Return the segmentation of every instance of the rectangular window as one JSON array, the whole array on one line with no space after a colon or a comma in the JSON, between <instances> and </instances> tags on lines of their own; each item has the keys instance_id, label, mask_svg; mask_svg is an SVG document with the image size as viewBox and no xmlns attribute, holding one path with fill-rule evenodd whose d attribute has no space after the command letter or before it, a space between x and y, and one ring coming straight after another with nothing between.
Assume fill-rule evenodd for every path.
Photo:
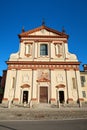
<instances>
[{"instance_id":1,"label":"rectangular window","mask_svg":"<svg viewBox=\"0 0 87 130\"><path fill-rule=\"evenodd\" d=\"M42 55L48 55L48 45L46 44L41 44L40 47L40 55L44 56Z\"/></svg>"},{"instance_id":2,"label":"rectangular window","mask_svg":"<svg viewBox=\"0 0 87 130\"><path fill-rule=\"evenodd\" d=\"M76 78L73 77L72 79L73 89L76 89Z\"/></svg>"},{"instance_id":3,"label":"rectangular window","mask_svg":"<svg viewBox=\"0 0 87 130\"><path fill-rule=\"evenodd\" d=\"M84 91L82 91L82 95L85 99L86 97L86 92Z\"/></svg>"},{"instance_id":4,"label":"rectangular window","mask_svg":"<svg viewBox=\"0 0 87 130\"><path fill-rule=\"evenodd\" d=\"M86 86L84 85L85 81L85 76L81 76L80 79L81 77L81 83L82 87Z\"/></svg>"}]
</instances>

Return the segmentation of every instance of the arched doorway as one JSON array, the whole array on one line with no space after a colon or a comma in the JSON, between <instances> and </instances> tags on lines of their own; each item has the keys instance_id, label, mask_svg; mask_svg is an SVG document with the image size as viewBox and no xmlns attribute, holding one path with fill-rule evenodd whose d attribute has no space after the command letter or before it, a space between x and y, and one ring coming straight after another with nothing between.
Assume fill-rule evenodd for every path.
<instances>
[{"instance_id":1,"label":"arched doorway","mask_svg":"<svg viewBox=\"0 0 87 130\"><path fill-rule=\"evenodd\" d=\"M64 103L64 91L59 91L59 99L60 103Z\"/></svg>"}]
</instances>

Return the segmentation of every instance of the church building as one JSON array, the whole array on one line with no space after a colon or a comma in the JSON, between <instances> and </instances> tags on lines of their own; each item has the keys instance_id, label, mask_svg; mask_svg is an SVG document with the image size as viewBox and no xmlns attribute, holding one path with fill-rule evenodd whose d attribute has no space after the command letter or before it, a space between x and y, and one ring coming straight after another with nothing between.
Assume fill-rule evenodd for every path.
<instances>
[{"instance_id":1,"label":"church building","mask_svg":"<svg viewBox=\"0 0 87 130\"><path fill-rule=\"evenodd\" d=\"M69 37L64 31L60 32L54 29L48 27L43 24L43 25L34 29L27 31L22 30L22 33L18 35L20 40L20 42L19 49L17 53L11 54L9 59L7 62L8 67L7 69L7 73L3 103L8 103L9 99L10 100L15 104L21 104L25 103L30 104L31 108L34 105L44 103L57 105L57 103L64 104L62 103L67 104L79 103L83 101L81 89L81 84L79 67L80 63L77 58L75 54L71 54L68 50L68 39Z\"/></svg>"}]
</instances>

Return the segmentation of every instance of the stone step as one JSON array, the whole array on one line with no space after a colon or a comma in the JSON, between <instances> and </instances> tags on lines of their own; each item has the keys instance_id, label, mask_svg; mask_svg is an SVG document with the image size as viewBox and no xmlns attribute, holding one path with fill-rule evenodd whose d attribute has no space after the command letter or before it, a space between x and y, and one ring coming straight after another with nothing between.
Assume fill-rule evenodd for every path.
<instances>
[{"instance_id":1,"label":"stone step","mask_svg":"<svg viewBox=\"0 0 87 130\"><path fill-rule=\"evenodd\" d=\"M39 103L41 104L37 104L33 105L33 108L38 108L42 109L51 108L53 106L51 104L45 103Z\"/></svg>"}]
</instances>

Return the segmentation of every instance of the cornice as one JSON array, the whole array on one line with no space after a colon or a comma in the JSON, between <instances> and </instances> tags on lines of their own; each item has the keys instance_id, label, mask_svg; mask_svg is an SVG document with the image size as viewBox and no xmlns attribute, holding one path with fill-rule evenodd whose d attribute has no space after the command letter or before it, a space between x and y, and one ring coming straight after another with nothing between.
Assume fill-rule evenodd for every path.
<instances>
[{"instance_id":1,"label":"cornice","mask_svg":"<svg viewBox=\"0 0 87 130\"><path fill-rule=\"evenodd\" d=\"M49 42L50 43L54 42L54 44L57 44L60 43L61 45L62 43L67 43L67 40L62 40L62 39L59 40L59 39L57 40L50 37L50 38L35 38L36 39L32 38L32 39L28 39L28 38L22 38L20 39L20 43L24 42L29 44L32 44L33 42ZM30 42L29 41L33 41L32 43ZM26 42L27 40L28 42ZM61 42L63 42L61 43Z\"/></svg>"},{"instance_id":2,"label":"cornice","mask_svg":"<svg viewBox=\"0 0 87 130\"><path fill-rule=\"evenodd\" d=\"M47 61L7 61L5 62L9 65L10 64L23 64L28 65L26 64L31 65L80 65L80 62L64 62L50 61L51 62Z\"/></svg>"},{"instance_id":3,"label":"cornice","mask_svg":"<svg viewBox=\"0 0 87 130\"><path fill-rule=\"evenodd\" d=\"M65 35L51 36L53 35L27 35L23 34L20 38L26 38L24 37L29 38L67 38L67 36Z\"/></svg>"},{"instance_id":4,"label":"cornice","mask_svg":"<svg viewBox=\"0 0 87 130\"><path fill-rule=\"evenodd\" d=\"M62 69L66 71L70 70L71 69L75 71L78 71L79 69L79 64L81 63L77 62L39 62L41 61L37 62L34 61L30 62L32 61L28 62L30 61L23 62L25 61L15 61L17 62L13 61L9 61L7 62L8 66L8 70L12 70L13 69L17 70L26 69L30 69L34 70L41 69L50 69L48 70Z\"/></svg>"}]
</instances>

